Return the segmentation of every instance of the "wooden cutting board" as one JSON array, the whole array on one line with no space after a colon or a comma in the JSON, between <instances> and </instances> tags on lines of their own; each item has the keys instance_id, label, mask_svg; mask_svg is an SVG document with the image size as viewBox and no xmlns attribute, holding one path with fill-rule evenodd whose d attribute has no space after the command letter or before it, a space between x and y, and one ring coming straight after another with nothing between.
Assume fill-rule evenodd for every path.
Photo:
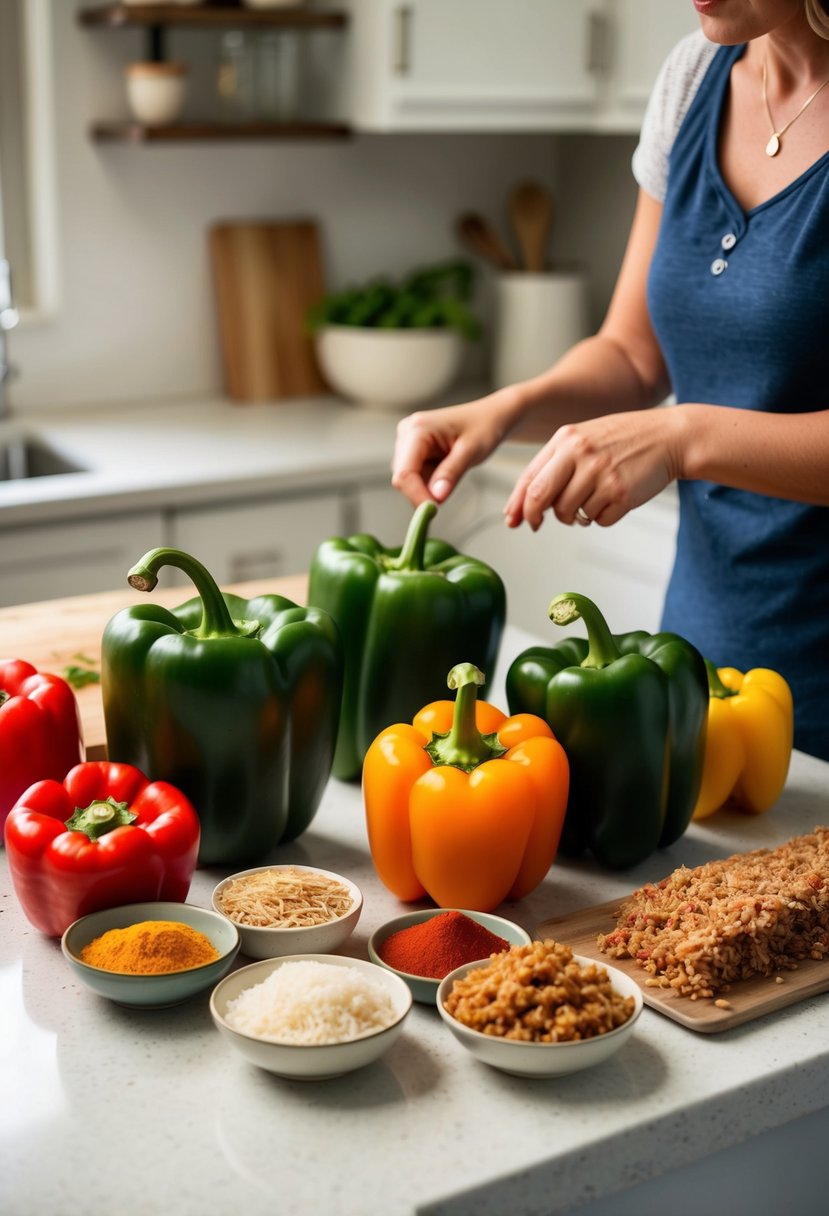
<instances>
[{"instance_id":1,"label":"wooden cutting board","mask_svg":"<svg viewBox=\"0 0 829 1216\"><path fill-rule=\"evenodd\" d=\"M191 598L192 588L157 588L151 595L143 596L128 587L122 590L71 597L11 607L0 608L0 653L3 657L24 659L41 671L59 674L69 665L88 665L79 661L78 655L92 661L89 666L100 673L101 638L107 622L118 611L139 602L151 602L172 608ZM92 760L106 759L106 738L100 684L92 684L76 690L87 757ZM224 589L247 599L262 594L279 594L301 604L305 603L307 580L305 576L290 576L229 586Z\"/></svg>"},{"instance_id":2,"label":"wooden cutting board","mask_svg":"<svg viewBox=\"0 0 829 1216\"><path fill-rule=\"evenodd\" d=\"M328 391L317 367L312 339L306 332L306 313L325 294L318 226L311 220L291 221L222 221L210 228L209 240L228 395L238 403L310 395Z\"/></svg>"},{"instance_id":3,"label":"wooden cutting board","mask_svg":"<svg viewBox=\"0 0 829 1216\"><path fill-rule=\"evenodd\" d=\"M614 914L621 901L615 900L539 924L535 936L539 939L553 939L571 947L574 952L619 969L633 979L641 989L645 1004L691 1030L706 1033L714 1033L726 1030L829 990L829 959L801 961L796 970L781 972L783 982L778 984L774 976L758 976L735 983L723 996L731 1005L730 1009L718 1008L712 1000L691 1000L666 990L644 986L648 975L634 960L610 958L599 950L596 941L598 934L611 931L615 926Z\"/></svg>"}]
</instances>

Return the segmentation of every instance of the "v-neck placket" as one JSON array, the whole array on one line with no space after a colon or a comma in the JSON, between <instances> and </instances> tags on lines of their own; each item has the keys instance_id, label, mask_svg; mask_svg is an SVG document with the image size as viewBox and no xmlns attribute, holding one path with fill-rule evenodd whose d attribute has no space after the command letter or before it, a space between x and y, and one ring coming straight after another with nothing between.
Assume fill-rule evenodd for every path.
<instances>
[{"instance_id":1,"label":"v-neck placket","mask_svg":"<svg viewBox=\"0 0 829 1216\"><path fill-rule=\"evenodd\" d=\"M709 268L713 277L719 277L728 270L730 254L747 234L753 219L785 199L807 181L829 161L829 150L822 155L794 179L768 198L747 210L741 206L723 176L719 160L719 139L726 97L733 67L746 51L746 44L728 48L725 69L718 84L718 94L715 105L711 107L711 117L706 131L703 165L728 216L719 240L719 249L712 250L712 260Z\"/></svg>"}]
</instances>

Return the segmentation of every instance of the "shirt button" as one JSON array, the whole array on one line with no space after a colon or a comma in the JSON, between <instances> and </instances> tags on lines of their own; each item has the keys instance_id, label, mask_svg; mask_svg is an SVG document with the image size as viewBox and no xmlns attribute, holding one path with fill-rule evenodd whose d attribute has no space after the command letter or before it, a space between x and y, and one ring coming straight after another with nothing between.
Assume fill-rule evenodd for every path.
<instances>
[{"instance_id":1,"label":"shirt button","mask_svg":"<svg viewBox=\"0 0 829 1216\"><path fill-rule=\"evenodd\" d=\"M728 264L726 260L721 258L717 258L711 263L710 270L713 276L720 276L726 269Z\"/></svg>"},{"instance_id":2,"label":"shirt button","mask_svg":"<svg viewBox=\"0 0 829 1216\"><path fill-rule=\"evenodd\" d=\"M729 232L724 235L721 239L721 245L724 251L728 251L734 247L737 239L735 233Z\"/></svg>"}]
</instances>

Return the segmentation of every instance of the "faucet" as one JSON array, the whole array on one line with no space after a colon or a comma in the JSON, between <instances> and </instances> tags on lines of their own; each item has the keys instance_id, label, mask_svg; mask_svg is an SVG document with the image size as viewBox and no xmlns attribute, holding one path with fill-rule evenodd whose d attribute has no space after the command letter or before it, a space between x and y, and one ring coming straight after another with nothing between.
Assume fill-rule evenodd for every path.
<instances>
[{"instance_id":1,"label":"faucet","mask_svg":"<svg viewBox=\"0 0 829 1216\"><path fill-rule=\"evenodd\" d=\"M7 260L0 258L0 422L9 417L9 411L6 396L6 382L12 378L14 371L7 359L7 351L6 334L18 324L19 316L12 302L10 267Z\"/></svg>"}]
</instances>

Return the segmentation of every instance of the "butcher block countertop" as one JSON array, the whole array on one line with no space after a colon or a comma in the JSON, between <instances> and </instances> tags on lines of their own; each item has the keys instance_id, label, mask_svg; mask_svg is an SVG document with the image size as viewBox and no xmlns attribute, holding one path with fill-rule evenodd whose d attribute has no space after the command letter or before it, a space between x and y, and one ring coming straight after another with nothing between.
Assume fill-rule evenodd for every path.
<instances>
[{"instance_id":1,"label":"butcher block countertop","mask_svg":"<svg viewBox=\"0 0 829 1216\"><path fill-rule=\"evenodd\" d=\"M537 1082L499 1074L466 1054L431 1008L415 1004L401 1037L379 1062L343 1078L312 1083L285 1081L256 1069L230 1050L211 1024L207 994L167 1010L128 1011L76 984L56 941L44 937L23 918L3 858L0 862L0 997L3 1101L0 1105L0 1210L7 1216L153 1216L166 1211L178 1216L318 1216L551 1216L576 1209L588 1216L726 1211L732 1216L794 1216L824 1210L822 1167L829 1130L829 996L822 994L718 1034L698 1034L646 1007L629 1043L603 1066L567 1077ZM587 859L557 859L544 882L527 899L497 910L527 929L624 895L678 867L780 842L829 821L829 765L796 752L785 791L775 809L760 817L724 812L690 828L680 841L625 874L604 872ZM360 786L331 780L310 830L263 861L309 863L347 875L363 889L364 913L343 953L366 959L368 938L378 926L406 909L377 881L367 847ZM136 592L125 590L0 610L0 653L58 671L81 652L95 658L103 626ZM78 692L90 754L101 756L104 744L99 685ZM503 705L503 677L510 661L535 638L512 627L506 631L492 699ZM187 901L205 907L225 869L197 870ZM245 596L270 589L302 601L303 578L238 587ZM155 601L174 604L184 597L181 590L153 592Z\"/></svg>"}]
</instances>

